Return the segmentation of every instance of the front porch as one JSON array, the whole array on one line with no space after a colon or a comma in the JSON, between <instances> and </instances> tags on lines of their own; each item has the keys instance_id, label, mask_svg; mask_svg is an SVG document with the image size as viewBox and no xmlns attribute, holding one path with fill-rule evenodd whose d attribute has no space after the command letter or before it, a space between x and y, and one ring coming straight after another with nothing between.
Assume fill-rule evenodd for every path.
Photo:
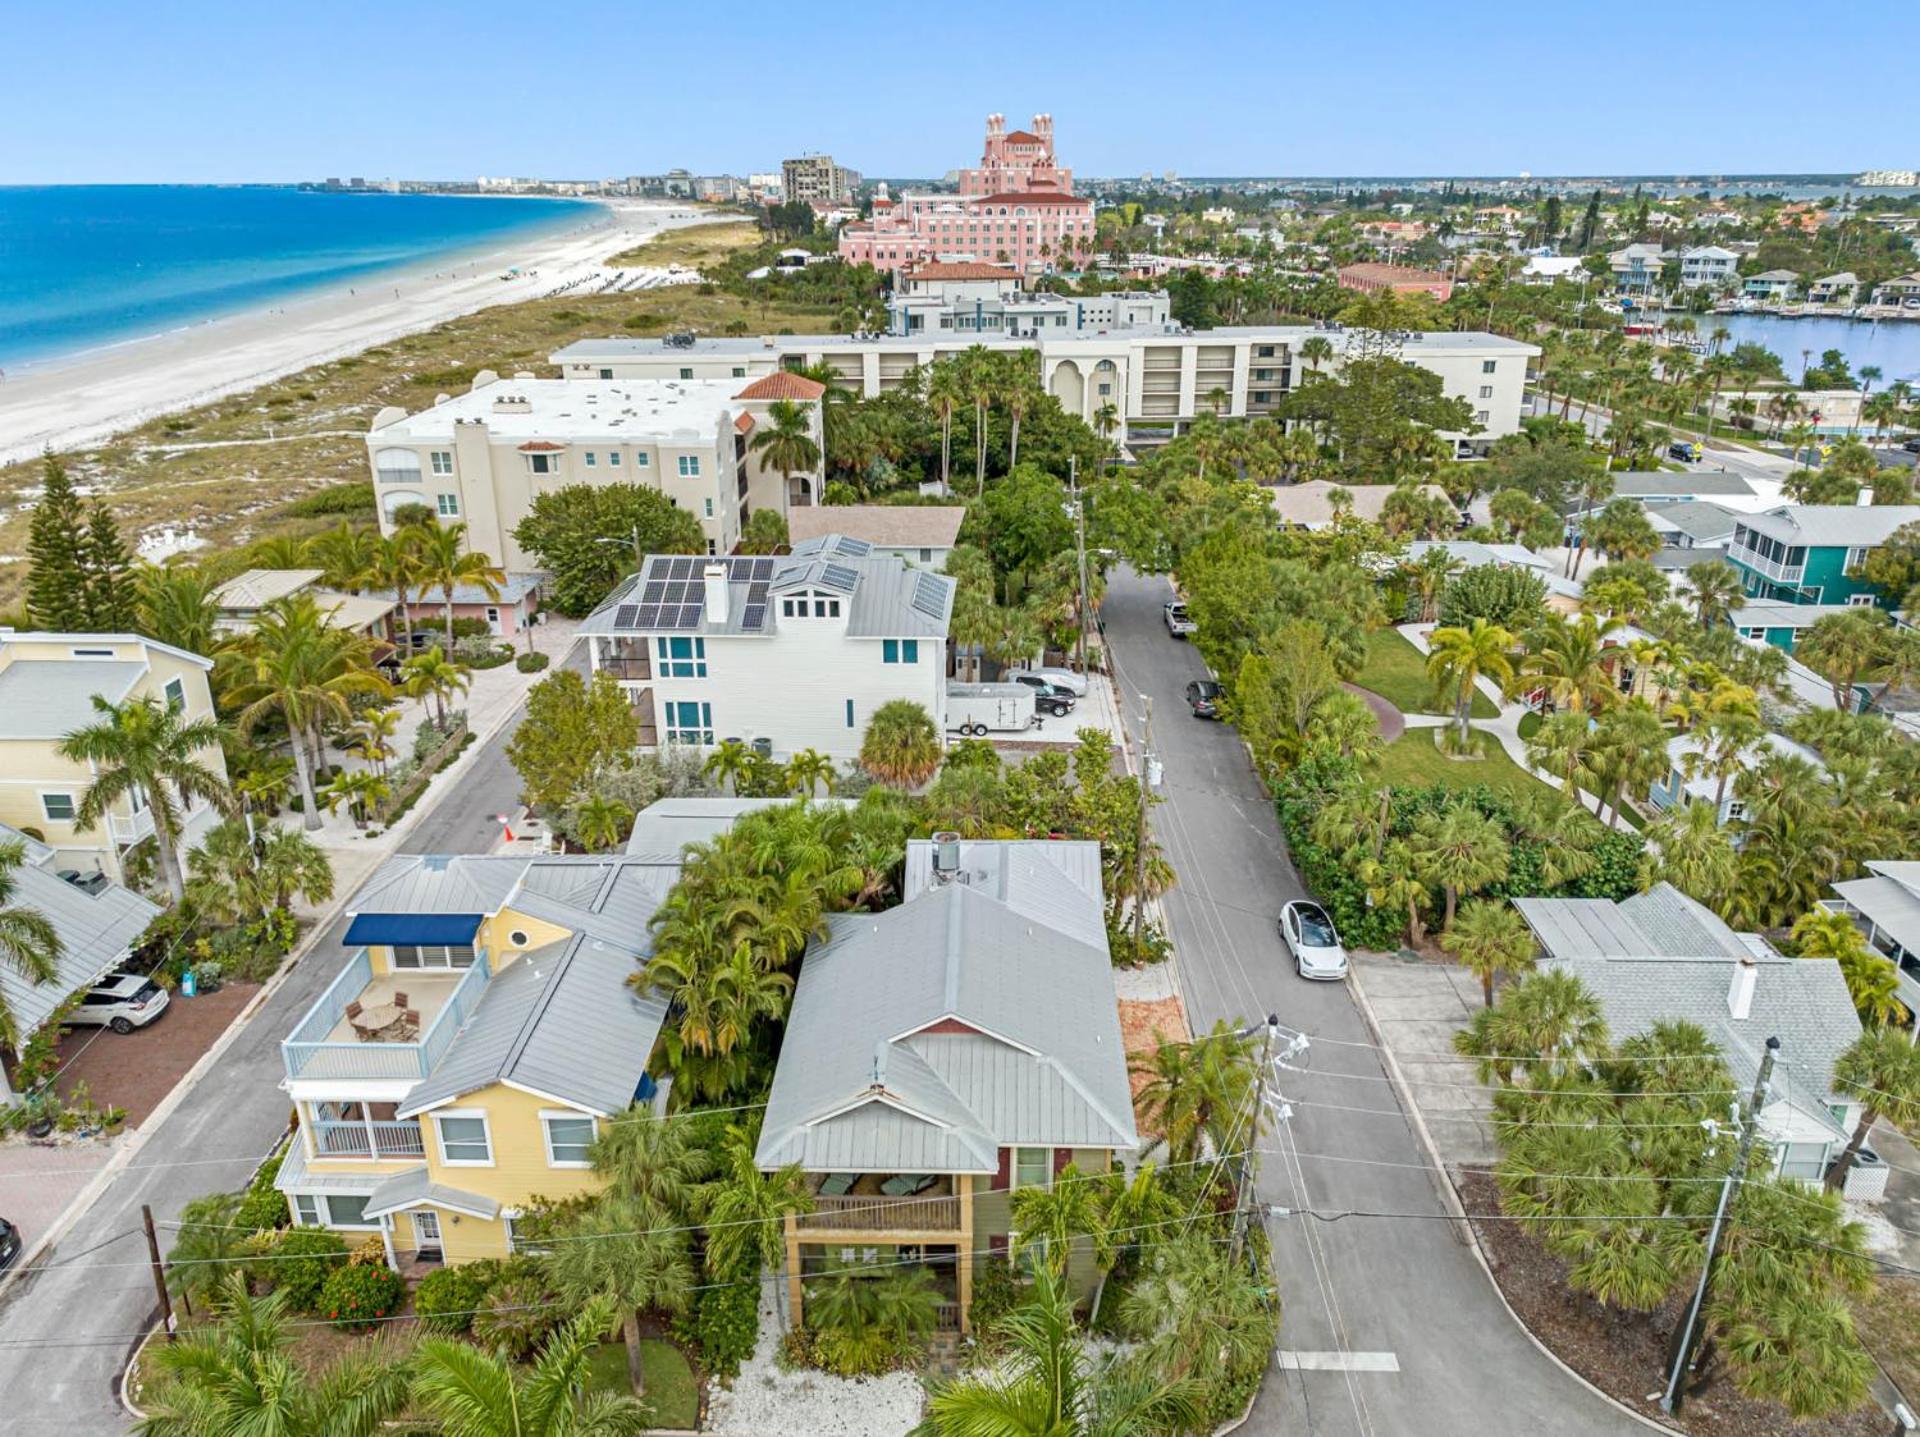
<instances>
[{"instance_id":1,"label":"front porch","mask_svg":"<svg viewBox=\"0 0 1920 1437\"><path fill-rule=\"evenodd\" d=\"M803 1320L806 1281L837 1271L867 1271L879 1276L905 1262L921 1262L932 1269L948 1297L938 1314L942 1330L969 1332L973 1266L963 1255L971 1254L974 1222L973 1180L965 1174L824 1173L812 1175L814 1211L786 1217L786 1277L790 1310L797 1325Z\"/></svg>"}]
</instances>

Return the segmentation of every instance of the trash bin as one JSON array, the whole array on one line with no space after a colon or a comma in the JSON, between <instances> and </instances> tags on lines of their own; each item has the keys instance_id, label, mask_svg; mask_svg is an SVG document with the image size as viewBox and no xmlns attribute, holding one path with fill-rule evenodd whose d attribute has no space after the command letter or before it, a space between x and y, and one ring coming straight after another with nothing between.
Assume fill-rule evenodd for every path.
<instances>
[{"instance_id":1,"label":"trash bin","mask_svg":"<svg viewBox=\"0 0 1920 1437\"><path fill-rule=\"evenodd\" d=\"M751 742L751 749L759 757L763 759L770 759L773 751L773 745L770 737L755 737Z\"/></svg>"},{"instance_id":2,"label":"trash bin","mask_svg":"<svg viewBox=\"0 0 1920 1437\"><path fill-rule=\"evenodd\" d=\"M1880 1201L1885 1198L1889 1172L1889 1165L1875 1150L1862 1147L1848 1172L1844 1187L1844 1197L1851 1200L1868 1201Z\"/></svg>"},{"instance_id":3,"label":"trash bin","mask_svg":"<svg viewBox=\"0 0 1920 1437\"><path fill-rule=\"evenodd\" d=\"M198 989L197 975L194 969L188 968L183 971L179 986L179 990L182 997L189 998L196 996Z\"/></svg>"}]
</instances>

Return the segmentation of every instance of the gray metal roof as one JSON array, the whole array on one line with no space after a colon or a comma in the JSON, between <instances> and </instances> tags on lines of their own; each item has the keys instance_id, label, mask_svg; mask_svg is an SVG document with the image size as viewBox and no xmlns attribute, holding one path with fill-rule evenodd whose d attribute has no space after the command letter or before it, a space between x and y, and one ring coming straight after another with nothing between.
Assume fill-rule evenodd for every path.
<instances>
[{"instance_id":1,"label":"gray metal roof","mask_svg":"<svg viewBox=\"0 0 1920 1437\"><path fill-rule=\"evenodd\" d=\"M1550 959L1575 959L1602 957L1657 958L1740 957L1752 950L1721 918L1665 881L1647 892L1616 903L1599 899L1519 898L1512 900Z\"/></svg>"},{"instance_id":2,"label":"gray metal roof","mask_svg":"<svg viewBox=\"0 0 1920 1437\"><path fill-rule=\"evenodd\" d=\"M1920 952L1920 895L1911 887L1893 878L1877 875L1832 884L1832 891L1856 911L1867 918L1903 948L1911 952Z\"/></svg>"},{"instance_id":3,"label":"gray metal roof","mask_svg":"<svg viewBox=\"0 0 1920 1437\"><path fill-rule=\"evenodd\" d=\"M1097 845L1089 843L981 844L963 845L963 881L932 885L927 853L909 854L908 901L885 913L838 915L829 941L805 958L755 1160L766 1168L796 1162L811 1171L988 1172L997 1169L998 1149L1010 1145L1131 1149L1138 1145L1101 910Z\"/></svg>"},{"instance_id":4,"label":"gray metal roof","mask_svg":"<svg viewBox=\"0 0 1920 1437\"><path fill-rule=\"evenodd\" d=\"M337 1192L349 1195L370 1196L385 1178L385 1174L317 1173L309 1168L303 1142L295 1141L287 1145L274 1181L274 1188L283 1193Z\"/></svg>"},{"instance_id":5,"label":"gray metal roof","mask_svg":"<svg viewBox=\"0 0 1920 1437\"><path fill-rule=\"evenodd\" d=\"M1876 546L1883 543L1902 526L1920 520L1920 505L1789 505L1758 514L1743 515L1739 521L1744 527L1790 545L1826 547Z\"/></svg>"},{"instance_id":6,"label":"gray metal roof","mask_svg":"<svg viewBox=\"0 0 1920 1437\"><path fill-rule=\"evenodd\" d=\"M145 662L103 659L51 661L18 660L0 671L0 739L58 740L95 721L98 716L91 701L96 695L116 704L124 699L149 668Z\"/></svg>"},{"instance_id":7,"label":"gray metal roof","mask_svg":"<svg viewBox=\"0 0 1920 1437\"><path fill-rule=\"evenodd\" d=\"M502 908L530 862L525 857L469 855L394 855L381 864L347 905L347 913L490 914Z\"/></svg>"},{"instance_id":8,"label":"gray metal roof","mask_svg":"<svg viewBox=\"0 0 1920 1437\"><path fill-rule=\"evenodd\" d=\"M1734 512L1720 505L1705 501L1684 501L1654 506L1647 513L1656 530L1670 528L1686 534L1697 542L1726 538L1732 534L1737 518Z\"/></svg>"},{"instance_id":9,"label":"gray metal roof","mask_svg":"<svg viewBox=\"0 0 1920 1437\"><path fill-rule=\"evenodd\" d=\"M11 964L0 963L0 987L23 1042L73 993L93 983L128 957L131 948L162 909L145 898L113 883L92 895L66 882L48 868L24 865L15 871L14 904L43 913L60 937L62 951L53 980L33 984Z\"/></svg>"},{"instance_id":10,"label":"gray metal roof","mask_svg":"<svg viewBox=\"0 0 1920 1437\"><path fill-rule=\"evenodd\" d=\"M444 855L396 855L381 865L348 905L347 913L492 914L508 907L608 941L624 943L640 954L650 950L645 923L678 876L680 853L670 851L639 856L573 855L525 856Z\"/></svg>"},{"instance_id":11,"label":"gray metal roof","mask_svg":"<svg viewBox=\"0 0 1920 1437\"><path fill-rule=\"evenodd\" d=\"M500 1204L492 1198L429 1181L426 1166L419 1166L391 1175L378 1182L371 1191L364 1212L365 1217L374 1218L425 1205L451 1209L490 1220L498 1215Z\"/></svg>"},{"instance_id":12,"label":"gray metal roof","mask_svg":"<svg viewBox=\"0 0 1920 1437\"><path fill-rule=\"evenodd\" d=\"M637 993L627 980L636 973L636 950L578 935L527 953L507 965L492 979L474 1012L430 1074L397 1109L397 1117L410 1117L496 1083L510 1083L603 1116L623 1111L632 1101L667 1012L663 1002Z\"/></svg>"}]
</instances>

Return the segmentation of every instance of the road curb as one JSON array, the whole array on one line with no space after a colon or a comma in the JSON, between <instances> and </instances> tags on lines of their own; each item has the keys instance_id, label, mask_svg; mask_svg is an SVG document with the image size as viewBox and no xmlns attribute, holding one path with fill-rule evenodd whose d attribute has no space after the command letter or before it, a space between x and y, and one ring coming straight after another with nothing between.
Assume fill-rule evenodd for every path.
<instances>
[{"instance_id":1,"label":"road curb","mask_svg":"<svg viewBox=\"0 0 1920 1437\"><path fill-rule=\"evenodd\" d=\"M1384 1059L1393 1088L1428 1157L1431 1177L1465 1241L1504 1310L1530 1343L1562 1372L1617 1411L1653 1431L1678 1437L1686 1435L1633 1409L1594 1384L1553 1352L1532 1330L1507 1300L1449 1175L1436 1144L1390 1045L1383 1034L1362 981L1358 965L1352 968L1349 986L1370 1035Z\"/></svg>"}]
</instances>

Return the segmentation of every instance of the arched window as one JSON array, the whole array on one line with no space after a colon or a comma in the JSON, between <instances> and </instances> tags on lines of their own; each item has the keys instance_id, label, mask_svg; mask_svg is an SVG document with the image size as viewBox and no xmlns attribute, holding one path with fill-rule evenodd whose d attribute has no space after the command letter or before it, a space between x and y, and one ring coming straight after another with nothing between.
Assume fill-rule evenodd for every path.
<instances>
[{"instance_id":1,"label":"arched window","mask_svg":"<svg viewBox=\"0 0 1920 1437\"><path fill-rule=\"evenodd\" d=\"M387 448L375 452L375 465L377 480L381 483L408 483L417 484L421 482L422 466L418 454L413 451L399 448Z\"/></svg>"}]
</instances>

